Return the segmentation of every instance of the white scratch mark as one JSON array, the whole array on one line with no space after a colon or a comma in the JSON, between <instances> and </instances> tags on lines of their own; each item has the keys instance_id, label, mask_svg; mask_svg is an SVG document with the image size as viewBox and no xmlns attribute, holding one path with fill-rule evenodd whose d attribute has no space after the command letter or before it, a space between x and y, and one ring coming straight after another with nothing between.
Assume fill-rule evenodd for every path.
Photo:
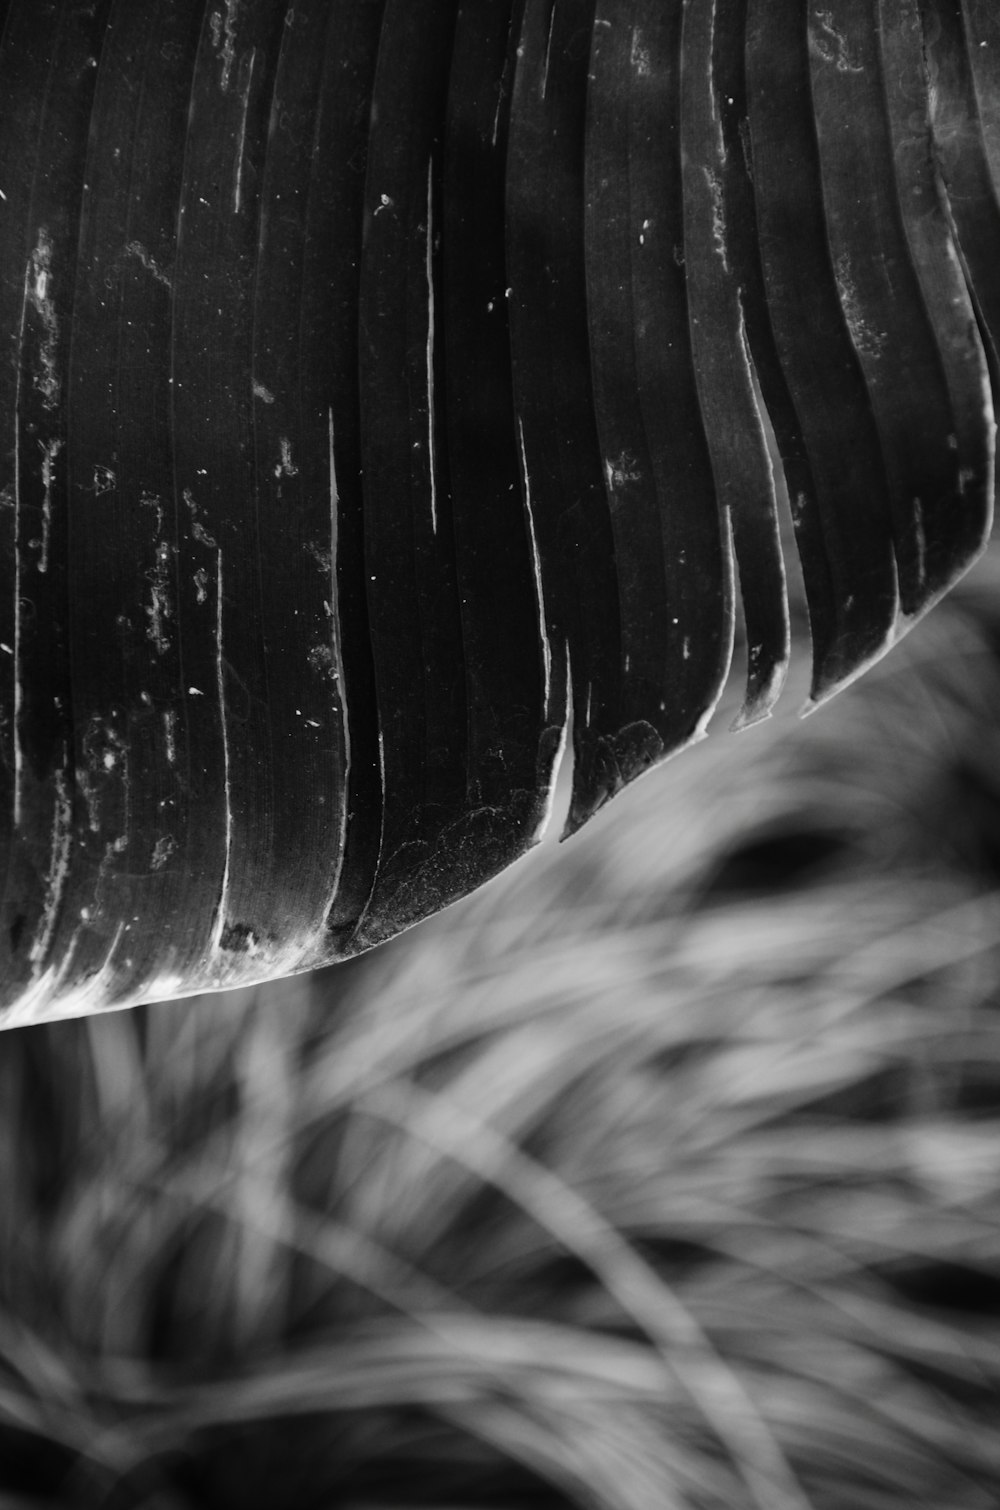
<instances>
[{"instance_id":1,"label":"white scratch mark","mask_svg":"<svg viewBox=\"0 0 1000 1510\"><path fill-rule=\"evenodd\" d=\"M43 496L41 549L38 564L38 571L45 574L48 570L51 529L52 491L54 462L63 445L61 438L40 444L43 456L42 467Z\"/></svg>"},{"instance_id":2,"label":"white scratch mark","mask_svg":"<svg viewBox=\"0 0 1000 1510\"><path fill-rule=\"evenodd\" d=\"M547 85L554 28L556 11L556 4L553 2L550 18L540 91L540 98L544 101L546 97Z\"/></svg>"},{"instance_id":3,"label":"white scratch mark","mask_svg":"<svg viewBox=\"0 0 1000 1510\"><path fill-rule=\"evenodd\" d=\"M196 600L198 604L203 604L207 598L207 588L208 576L205 568L199 568L194 575L194 582L196 593Z\"/></svg>"},{"instance_id":4,"label":"white scratch mark","mask_svg":"<svg viewBox=\"0 0 1000 1510\"><path fill-rule=\"evenodd\" d=\"M331 624L333 655L333 675L336 680L341 716L344 757L344 770L342 778L342 790L346 790L352 762L352 749L350 723L347 716L346 685L344 674L339 616L334 607L337 602L337 568L339 533L339 490L336 472L334 414L331 406L328 410L328 450L330 529L330 551L323 568L329 572L330 586L330 600L323 603ZM341 802L340 818L335 867L330 888L327 917L336 899L345 858L348 815L347 802ZM384 756L380 741L380 756L383 761L383 789L384 785Z\"/></svg>"},{"instance_id":5,"label":"white scratch mark","mask_svg":"<svg viewBox=\"0 0 1000 1510\"><path fill-rule=\"evenodd\" d=\"M253 395L268 405L272 405L275 401L273 393L262 383L258 381L254 381L253 386Z\"/></svg>"},{"instance_id":6,"label":"white scratch mark","mask_svg":"<svg viewBox=\"0 0 1000 1510\"><path fill-rule=\"evenodd\" d=\"M562 769L570 743L573 720L572 671L570 648L567 640L565 644L567 684L569 692L561 725L558 744L553 759L544 808L535 832L536 841L542 840L549 829L556 807Z\"/></svg>"},{"instance_id":7,"label":"white scratch mark","mask_svg":"<svg viewBox=\"0 0 1000 1510\"><path fill-rule=\"evenodd\" d=\"M531 544L540 637L543 651L544 681L544 699L546 716L550 707L552 686L552 657L546 619L543 582L540 556L535 529L523 428L523 422L519 419L518 424L525 507Z\"/></svg>"},{"instance_id":8,"label":"white scratch mark","mask_svg":"<svg viewBox=\"0 0 1000 1510\"><path fill-rule=\"evenodd\" d=\"M917 577L919 585L923 587L926 580L926 535L923 515L922 502L919 497L914 497L913 502L915 536L917 549Z\"/></svg>"},{"instance_id":9,"label":"white scratch mark","mask_svg":"<svg viewBox=\"0 0 1000 1510\"><path fill-rule=\"evenodd\" d=\"M716 127L717 140L721 150L720 154L725 161L725 149L721 139L721 125L718 108L719 101L716 89L712 87L709 92L710 96L711 118ZM716 36L717 8L718 0L711 0L709 27L709 55L714 59L716 52ZM733 97L727 97L731 105Z\"/></svg>"},{"instance_id":10,"label":"white scratch mark","mask_svg":"<svg viewBox=\"0 0 1000 1510\"><path fill-rule=\"evenodd\" d=\"M251 51L246 84L243 94L241 120L238 136L233 201L235 215L240 213L242 202L242 182L249 101L256 57L256 48Z\"/></svg>"},{"instance_id":11,"label":"white scratch mark","mask_svg":"<svg viewBox=\"0 0 1000 1510\"><path fill-rule=\"evenodd\" d=\"M383 729L380 725L378 732L379 766L381 788L384 794L386 788L386 767L384 733Z\"/></svg>"},{"instance_id":12,"label":"white scratch mark","mask_svg":"<svg viewBox=\"0 0 1000 1510\"><path fill-rule=\"evenodd\" d=\"M29 300L41 320L44 332L40 355L42 370L35 376L35 385L41 393L47 408L54 409L60 398L61 384L57 369L57 354L59 327L54 302L51 295L53 246L46 228L42 226L39 230L37 245L29 261L27 291Z\"/></svg>"},{"instance_id":13,"label":"white scratch mark","mask_svg":"<svg viewBox=\"0 0 1000 1510\"><path fill-rule=\"evenodd\" d=\"M55 774L56 793L51 833L49 867L40 929L33 940L29 956L35 979L48 952L56 925L59 909L69 872L72 831L72 804L64 769L58 769Z\"/></svg>"},{"instance_id":14,"label":"white scratch mark","mask_svg":"<svg viewBox=\"0 0 1000 1510\"><path fill-rule=\"evenodd\" d=\"M20 420L22 363L18 359L15 386L14 421L14 591L15 599L14 632L13 747L14 768L13 823L16 832L20 828L22 808L23 770L23 753L20 729L23 698L22 642L23 632L22 622L24 610L21 577L21 546L22 518L20 488ZM19 355L23 350L27 311L30 300L30 281L33 263L29 260L26 267L19 332L18 349Z\"/></svg>"},{"instance_id":15,"label":"white scratch mark","mask_svg":"<svg viewBox=\"0 0 1000 1510\"><path fill-rule=\"evenodd\" d=\"M435 304L433 274L433 156L428 162L427 185L426 263L425 267L428 297L428 323L426 353L428 410L428 460L430 480L432 533L437 534L437 508L436 475L434 374Z\"/></svg>"},{"instance_id":16,"label":"white scratch mark","mask_svg":"<svg viewBox=\"0 0 1000 1510\"><path fill-rule=\"evenodd\" d=\"M712 198L712 232L715 249L721 261L725 273L729 274L730 270L727 257L726 240L726 230L722 186L716 174L710 168L704 167L703 173Z\"/></svg>"},{"instance_id":17,"label":"white scratch mark","mask_svg":"<svg viewBox=\"0 0 1000 1510\"><path fill-rule=\"evenodd\" d=\"M389 195L382 193L380 196L380 202L374 211L375 218L383 211L392 207L394 202Z\"/></svg>"},{"instance_id":18,"label":"white scratch mark","mask_svg":"<svg viewBox=\"0 0 1000 1510\"><path fill-rule=\"evenodd\" d=\"M126 244L125 250L127 254L137 259L140 263L153 277L159 283L168 290L172 290L172 281L168 274L162 270L155 260L139 242L134 240Z\"/></svg>"},{"instance_id":19,"label":"white scratch mark","mask_svg":"<svg viewBox=\"0 0 1000 1510\"><path fill-rule=\"evenodd\" d=\"M350 732L346 715L345 684L339 614L332 607L337 601L338 584L337 579L339 533L339 493L335 465L335 438L333 410L328 408L328 446L331 546L329 558L330 588L331 595L330 603L325 605L332 624L333 642L333 673L337 681L344 718L344 734L347 770L350 766Z\"/></svg>"},{"instance_id":20,"label":"white scratch mark","mask_svg":"<svg viewBox=\"0 0 1000 1510\"><path fill-rule=\"evenodd\" d=\"M220 549L217 556L216 604L216 681L223 749L223 769L225 812L225 860L222 884L217 909L213 946L218 951L225 926L228 892L230 883L233 828L233 816L229 738L227 721L224 667L223 556Z\"/></svg>"},{"instance_id":21,"label":"white scratch mark","mask_svg":"<svg viewBox=\"0 0 1000 1510\"><path fill-rule=\"evenodd\" d=\"M111 962L120 942L125 926L122 922L117 928L104 963L96 973L89 975L83 983L63 989L71 976L74 955L81 930L74 935L58 966L50 966L36 976L31 985L19 997L15 1005L4 1014L4 1027L26 1026L63 1018L82 1016L106 1009L109 991L114 975Z\"/></svg>"},{"instance_id":22,"label":"white scratch mark","mask_svg":"<svg viewBox=\"0 0 1000 1510\"><path fill-rule=\"evenodd\" d=\"M956 288L965 289L965 269L959 250L960 243L957 228L946 192L938 174L939 190L939 199L945 212L949 228L949 234L945 243L946 254L951 265ZM984 349L980 341L975 341L974 353L979 372L982 407L982 417L992 438L996 437L996 414L994 406L992 386ZM993 498L993 465L991 462L987 498ZM970 323L976 318L970 304L966 304ZM954 449L958 450L957 439Z\"/></svg>"},{"instance_id":23,"label":"white scratch mark","mask_svg":"<svg viewBox=\"0 0 1000 1510\"><path fill-rule=\"evenodd\" d=\"M92 490L95 496L100 496L113 490L116 485L116 474L112 468L101 465L96 465L93 470L93 479Z\"/></svg>"}]
</instances>

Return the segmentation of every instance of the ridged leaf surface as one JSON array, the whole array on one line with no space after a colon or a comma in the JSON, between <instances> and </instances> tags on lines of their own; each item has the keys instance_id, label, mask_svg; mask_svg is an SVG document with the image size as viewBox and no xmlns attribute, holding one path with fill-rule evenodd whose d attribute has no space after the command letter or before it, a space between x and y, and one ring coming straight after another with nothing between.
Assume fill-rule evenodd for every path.
<instances>
[{"instance_id":1,"label":"ridged leaf surface","mask_svg":"<svg viewBox=\"0 0 1000 1510\"><path fill-rule=\"evenodd\" d=\"M991 529L1000 320L1000 22L986 0L276 0L7 0L0 10L0 1005L5 1025L269 978L365 950L485 882L536 842L546 822L563 745L572 740L571 832L647 768L700 739L723 691L735 638L746 650L741 726L770 714L790 663L787 543L794 541L813 633L812 703L827 699L891 646L977 558Z\"/></svg>"}]
</instances>

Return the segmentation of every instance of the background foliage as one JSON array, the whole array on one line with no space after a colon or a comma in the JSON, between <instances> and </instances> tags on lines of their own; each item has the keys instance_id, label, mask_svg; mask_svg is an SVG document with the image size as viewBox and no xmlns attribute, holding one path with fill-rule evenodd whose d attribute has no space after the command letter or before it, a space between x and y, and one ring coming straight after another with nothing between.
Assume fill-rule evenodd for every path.
<instances>
[{"instance_id":1,"label":"background foliage","mask_svg":"<svg viewBox=\"0 0 1000 1510\"><path fill-rule=\"evenodd\" d=\"M360 1510L584 1507L588 1510L804 1510L992 1510L1000 1490L1000 760L997 564L990 560L872 676L805 723L716 740L650 777L569 846L545 845L522 867L369 957L267 988L5 1033L0 1048L0 1506L337 1507Z\"/></svg>"}]
</instances>

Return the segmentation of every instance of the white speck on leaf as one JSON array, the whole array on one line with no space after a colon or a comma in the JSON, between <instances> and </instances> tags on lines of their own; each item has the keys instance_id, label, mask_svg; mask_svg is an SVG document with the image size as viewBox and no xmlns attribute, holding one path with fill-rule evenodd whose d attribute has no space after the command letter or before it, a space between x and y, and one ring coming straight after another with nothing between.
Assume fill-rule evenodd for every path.
<instances>
[{"instance_id":1,"label":"white speck on leaf","mask_svg":"<svg viewBox=\"0 0 1000 1510\"><path fill-rule=\"evenodd\" d=\"M633 33L630 54L630 64L639 78L649 78L652 73L651 55L646 45L641 31L637 26Z\"/></svg>"},{"instance_id":2,"label":"white speck on leaf","mask_svg":"<svg viewBox=\"0 0 1000 1510\"><path fill-rule=\"evenodd\" d=\"M199 543L211 549L218 549L217 543L213 536L209 533L199 518L198 506L191 489L184 489L182 495L191 516L191 535Z\"/></svg>"},{"instance_id":3,"label":"white speck on leaf","mask_svg":"<svg viewBox=\"0 0 1000 1510\"><path fill-rule=\"evenodd\" d=\"M177 847L176 841L172 836L168 835L158 839L155 845L151 859L151 866L154 871L161 870Z\"/></svg>"},{"instance_id":4,"label":"white speck on leaf","mask_svg":"<svg viewBox=\"0 0 1000 1510\"><path fill-rule=\"evenodd\" d=\"M225 0L225 16L218 11L213 12L210 18L213 46L219 54L222 66L220 83L223 93L228 91L233 66L235 59L235 25L240 0Z\"/></svg>"},{"instance_id":5,"label":"white speck on leaf","mask_svg":"<svg viewBox=\"0 0 1000 1510\"><path fill-rule=\"evenodd\" d=\"M139 503L141 507L153 509L156 513L156 535L162 534L163 526L163 503L157 495L144 491L140 495Z\"/></svg>"},{"instance_id":6,"label":"white speck on leaf","mask_svg":"<svg viewBox=\"0 0 1000 1510\"><path fill-rule=\"evenodd\" d=\"M842 310L853 344L860 355L875 359L881 355L888 339L884 333L873 329L866 319L859 297L848 254L844 252L838 256L835 267L835 277Z\"/></svg>"},{"instance_id":7,"label":"white speck on leaf","mask_svg":"<svg viewBox=\"0 0 1000 1510\"><path fill-rule=\"evenodd\" d=\"M641 481L642 473L635 458L627 452L622 452L620 456L614 459L606 459L604 465L606 481L609 493L614 493L629 483Z\"/></svg>"},{"instance_id":8,"label":"white speck on leaf","mask_svg":"<svg viewBox=\"0 0 1000 1510\"><path fill-rule=\"evenodd\" d=\"M135 258L152 276L159 283L168 290L172 289L172 283L169 276L143 246L136 240L128 242L125 248L126 254Z\"/></svg>"},{"instance_id":9,"label":"white speck on leaf","mask_svg":"<svg viewBox=\"0 0 1000 1510\"><path fill-rule=\"evenodd\" d=\"M290 440L286 437L280 437L280 450L281 454L279 463L274 467L274 474L275 478L298 476L298 468L294 463L291 456Z\"/></svg>"},{"instance_id":10,"label":"white speck on leaf","mask_svg":"<svg viewBox=\"0 0 1000 1510\"><path fill-rule=\"evenodd\" d=\"M820 29L820 33L810 26L809 33L809 50L823 61L834 65L838 72L857 74L864 73L863 66L855 62L851 57L848 39L834 27L832 11L827 10L816 10L816 16Z\"/></svg>"},{"instance_id":11,"label":"white speck on leaf","mask_svg":"<svg viewBox=\"0 0 1000 1510\"><path fill-rule=\"evenodd\" d=\"M95 496L100 496L112 491L116 485L116 474L111 467L100 465L96 465L93 470L93 480L92 489Z\"/></svg>"},{"instance_id":12,"label":"white speck on leaf","mask_svg":"<svg viewBox=\"0 0 1000 1510\"><path fill-rule=\"evenodd\" d=\"M153 643L159 655L165 654L171 647L166 623L173 618L173 606L170 595L170 562L172 548L168 542L160 542L157 548L155 566L147 574L147 579L150 583L150 601L145 610L147 621L147 638Z\"/></svg>"},{"instance_id":13,"label":"white speck on leaf","mask_svg":"<svg viewBox=\"0 0 1000 1510\"><path fill-rule=\"evenodd\" d=\"M174 765L176 761L176 733L177 713L172 710L168 710L163 713L164 736L165 744L165 751L168 764Z\"/></svg>"}]
</instances>

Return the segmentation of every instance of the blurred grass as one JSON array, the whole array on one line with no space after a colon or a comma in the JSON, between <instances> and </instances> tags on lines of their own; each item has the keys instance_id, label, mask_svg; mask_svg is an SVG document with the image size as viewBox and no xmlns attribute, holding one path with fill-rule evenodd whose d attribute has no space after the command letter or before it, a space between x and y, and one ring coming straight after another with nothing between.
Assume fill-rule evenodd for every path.
<instances>
[{"instance_id":1,"label":"blurred grass","mask_svg":"<svg viewBox=\"0 0 1000 1510\"><path fill-rule=\"evenodd\" d=\"M264 989L7 1033L0 1047L0 1507L279 1507L381 1510L583 1506L587 1510L995 1510L1000 1494L1000 601L991 559L881 667L820 715L714 740L639 784L568 846L548 845L462 905L351 965Z\"/></svg>"}]
</instances>

